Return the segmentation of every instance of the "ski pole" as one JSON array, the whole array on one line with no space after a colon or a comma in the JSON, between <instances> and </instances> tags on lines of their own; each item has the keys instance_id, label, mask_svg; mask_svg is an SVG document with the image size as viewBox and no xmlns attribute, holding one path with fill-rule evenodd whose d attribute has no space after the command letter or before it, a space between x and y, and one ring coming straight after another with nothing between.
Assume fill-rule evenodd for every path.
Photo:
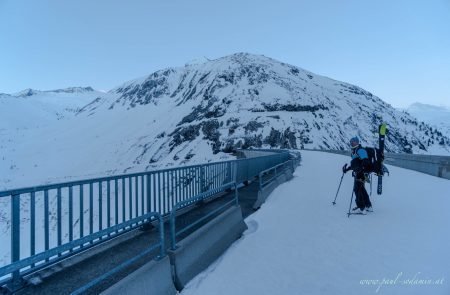
<instances>
[{"instance_id":1,"label":"ski pole","mask_svg":"<svg viewBox=\"0 0 450 295\"><path fill-rule=\"evenodd\" d=\"M334 205L336 204L336 200L338 195L338 193L340 189L343 178L345 174L343 171L342 177L341 177L337 192L334 200L332 203Z\"/></svg>"},{"instance_id":2,"label":"ski pole","mask_svg":"<svg viewBox=\"0 0 450 295\"><path fill-rule=\"evenodd\" d=\"M350 213L351 215L350 211L352 207L353 199L353 195L355 192L354 188L352 191L352 198L350 200L350 205L348 206L348 210L347 217L350 217Z\"/></svg>"},{"instance_id":3,"label":"ski pole","mask_svg":"<svg viewBox=\"0 0 450 295\"><path fill-rule=\"evenodd\" d=\"M372 172L370 175L370 197L372 194Z\"/></svg>"}]
</instances>

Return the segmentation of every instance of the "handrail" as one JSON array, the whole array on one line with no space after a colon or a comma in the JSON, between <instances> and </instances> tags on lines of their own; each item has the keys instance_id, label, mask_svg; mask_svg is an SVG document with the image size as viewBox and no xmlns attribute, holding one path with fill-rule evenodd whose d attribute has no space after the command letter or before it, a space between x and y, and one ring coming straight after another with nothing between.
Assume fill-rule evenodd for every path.
<instances>
[{"instance_id":1,"label":"handrail","mask_svg":"<svg viewBox=\"0 0 450 295\"><path fill-rule=\"evenodd\" d=\"M261 190L266 184L271 182L272 180L278 176L277 169L277 168L285 165L289 163L292 163L293 165L293 160L290 160L272 167L262 171L259 174L259 189ZM275 172L274 176L265 181L263 179L263 175L271 171L274 170Z\"/></svg>"},{"instance_id":2,"label":"handrail","mask_svg":"<svg viewBox=\"0 0 450 295\"><path fill-rule=\"evenodd\" d=\"M160 172L169 172L181 169L185 169L196 168L209 165L222 164L226 163L235 162L245 161L249 160L247 157L242 159L238 159L222 161L208 163L206 164L200 164L190 165L173 168L159 169L143 172L124 174L94 178L87 179L77 180L66 182L48 184L22 188L17 188L0 191L0 197L8 196L16 194L21 194L47 190L57 189L57 188L62 186L66 187L83 185L88 184L94 182L101 182L114 180L118 180L123 178L138 177L147 175L153 173ZM270 157L274 155L261 155L250 159ZM274 153L287 153L287 151L279 152L282 150L274 150Z\"/></svg>"},{"instance_id":3,"label":"handrail","mask_svg":"<svg viewBox=\"0 0 450 295\"><path fill-rule=\"evenodd\" d=\"M151 212L156 212L164 218L170 215L172 206L204 193L222 191L224 186L232 182L236 185L256 178L261 171L285 161L291 157L288 152L278 152L274 154L250 158L194 165L136 173L97 178L9 190L0 192L0 199L6 200L1 213L9 218L10 229L5 230L11 233L2 246L7 252L9 243L11 263L4 267L14 267L13 277L0 278L0 286L6 281L18 283L24 274L29 274L126 232L134 229L139 225L135 224L126 229L119 229L119 224L132 224L139 217ZM76 244L77 239L87 241L82 245ZM101 236L107 229L113 229L105 236ZM14 268L19 261L21 268ZM22 261L27 261L29 265L24 265Z\"/></svg>"}]
</instances>

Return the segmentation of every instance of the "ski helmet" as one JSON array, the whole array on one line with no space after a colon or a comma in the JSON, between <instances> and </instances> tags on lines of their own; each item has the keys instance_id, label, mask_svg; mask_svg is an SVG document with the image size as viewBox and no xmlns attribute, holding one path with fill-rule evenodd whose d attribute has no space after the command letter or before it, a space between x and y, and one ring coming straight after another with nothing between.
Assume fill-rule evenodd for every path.
<instances>
[{"instance_id":1,"label":"ski helmet","mask_svg":"<svg viewBox=\"0 0 450 295\"><path fill-rule=\"evenodd\" d=\"M353 149L359 146L359 138L356 136L350 139L350 145L352 149Z\"/></svg>"}]
</instances>

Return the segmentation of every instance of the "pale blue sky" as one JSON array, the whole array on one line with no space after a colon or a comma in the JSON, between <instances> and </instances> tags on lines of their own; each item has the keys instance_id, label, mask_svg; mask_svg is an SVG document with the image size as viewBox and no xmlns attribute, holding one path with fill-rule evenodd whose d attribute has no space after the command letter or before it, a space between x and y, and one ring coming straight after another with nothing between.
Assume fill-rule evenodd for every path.
<instances>
[{"instance_id":1,"label":"pale blue sky","mask_svg":"<svg viewBox=\"0 0 450 295\"><path fill-rule=\"evenodd\" d=\"M335 79L355 84L368 90L395 106L406 106L415 101L436 104L450 105L450 0L361 0L261 1L230 0L226 1L200 0L155 1L145 0L114 1L110 0L40 0L0 0L0 92L11 93L27 88L44 90L76 86L91 86L97 89L108 90L128 80L143 76L161 68L181 65L190 60L200 57L216 58L237 52L247 52L265 55Z\"/></svg>"}]
</instances>

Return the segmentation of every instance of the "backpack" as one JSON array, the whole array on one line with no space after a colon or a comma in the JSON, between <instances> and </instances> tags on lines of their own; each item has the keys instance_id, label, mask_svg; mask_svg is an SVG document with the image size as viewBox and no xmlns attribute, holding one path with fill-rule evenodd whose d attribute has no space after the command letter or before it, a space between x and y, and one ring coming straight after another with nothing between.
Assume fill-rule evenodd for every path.
<instances>
[{"instance_id":1,"label":"backpack","mask_svg":"<svg viewBox=\"0 0 450 295\"><path fill-rule=\"evenodd\" d=\"M367 153L368 157L368 160L365 165L364 170L369 173L373 172L373 173L377 174L381 174L382 170L382 163L384 159L384 154L380 149L372 147L366 147L362 148L365 149Z\"/></svg>"}]
</instances>

